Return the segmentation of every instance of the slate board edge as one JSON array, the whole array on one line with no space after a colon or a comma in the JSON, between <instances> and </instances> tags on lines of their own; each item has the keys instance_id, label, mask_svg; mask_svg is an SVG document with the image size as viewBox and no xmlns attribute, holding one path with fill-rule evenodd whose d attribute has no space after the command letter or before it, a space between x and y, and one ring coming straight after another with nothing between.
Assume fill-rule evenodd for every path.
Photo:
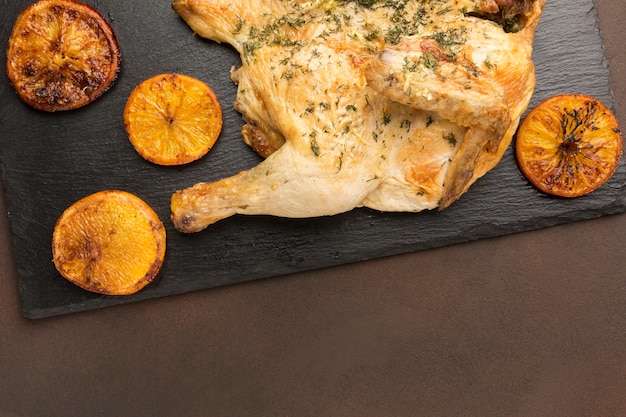
<instances>
[{"instance_id":1,"label":"slate board edge","mask_svg":"<svg viewBox=\"0 0 626 417\"><path fill-rule=\"evenodd\" d=\"M455 238L450 238L424 246L419 244L413 247L400 244L392 248L387 248L387 254L373 253L369 254L364 253L362 257L348 262L344 261L331 262L313 268L303 269L296 269L278 274L273 274L253 276L244 281L227 285L241 285L263 279L281 279L293 274L307 272L372 260L446 247L468 243L480 240L496 239L500 237L539 230L561 225L570 224L575 222L592 220L602 217L614 215L626 212L626 195L621 203L617 201L615 205L596 211L585 211L583 217L579 214L565 215L558 217L549 217L546 223L538 226L534 223L518 223L499 226L500 232L481 235L477 233L470 237L460 235ZM200 284L197 288L187 288L178 292L168 292L168 294L150 293L138 293L134 295L117 297L109 296L88 300L78 303L50 308L37 308L25 309L22 304L22 313L26 318L35 320L111 307L152 300L166 296L175 296L198 291L207 291L226 286L222 285L209 288ZM20 292L25 291L21 282L19 288Z\"/></svg>"}]
</instances>

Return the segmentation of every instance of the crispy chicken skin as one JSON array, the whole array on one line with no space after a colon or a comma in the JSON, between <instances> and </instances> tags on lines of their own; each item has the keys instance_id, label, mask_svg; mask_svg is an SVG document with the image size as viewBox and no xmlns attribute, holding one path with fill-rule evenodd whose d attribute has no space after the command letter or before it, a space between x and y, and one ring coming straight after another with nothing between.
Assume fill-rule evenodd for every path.
<instances>
[{"instance_id":1,"label":"crispy chicken skin","mask_svg":"<svg viewBox=\"0 0 626 417\"><path fill-rule=\"evenodd\" d=\"M230 75L239 88L235 105L246 123L242 132L243 139L266 160L251 169L213 183L200 183L172 195L172 222L181 232L195 232L233 214L257 214L290 217L311 217L335 214L366 206L380 211L417 211L447 207L468 190L469 186L499 162L533 93L535 81L531 57L534 32L546 0L255 0L175 0L172 7L198 35L232 45L241 55L242 65Z\"/></svg>"}]
</instances>

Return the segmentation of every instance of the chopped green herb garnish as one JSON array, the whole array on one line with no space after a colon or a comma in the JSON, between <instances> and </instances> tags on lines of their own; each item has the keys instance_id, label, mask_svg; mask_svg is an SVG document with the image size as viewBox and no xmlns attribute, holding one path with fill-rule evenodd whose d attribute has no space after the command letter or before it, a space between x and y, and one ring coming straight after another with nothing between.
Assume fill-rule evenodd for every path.
<instances>
[{"instance_id":1,"label":"chopped green herb garnish","mask_svg":"<svg viewBox=\"0 0 626 417\"><path fill-rule=\"evenodd\" d=\"M449 133L444 135L444 139L454 147L455 145L456 147L457 140L456 135L452 132Z\"/></svg>"}]
</instances>

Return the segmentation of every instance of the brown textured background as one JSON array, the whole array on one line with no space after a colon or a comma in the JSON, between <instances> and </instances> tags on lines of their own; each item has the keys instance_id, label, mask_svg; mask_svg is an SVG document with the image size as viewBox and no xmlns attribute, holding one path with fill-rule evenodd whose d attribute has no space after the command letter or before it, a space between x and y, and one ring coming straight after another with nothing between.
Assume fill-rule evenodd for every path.
<instances>
[{"instance_id":1,"label":"brown textured background","mask_svg":"<svg viewBox=\"0 0 626 417\"><path fill-rule=\"evenodd\" d=\"M147 416L411 416L626 417L626 230L626 214L351 265L31 322L21 316L6 215L0 216L0 417ZM597 0L602 32L606 45L618 118L626 127L626 29L626 3L621 0Z\"/></svg>"}]
</instances>

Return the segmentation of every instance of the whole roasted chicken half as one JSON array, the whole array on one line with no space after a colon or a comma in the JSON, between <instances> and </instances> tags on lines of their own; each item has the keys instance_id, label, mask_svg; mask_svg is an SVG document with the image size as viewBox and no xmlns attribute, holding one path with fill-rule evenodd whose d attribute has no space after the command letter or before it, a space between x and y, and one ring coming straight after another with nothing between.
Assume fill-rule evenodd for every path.
<instances>
[{"instance_id":1,"label":"whole roasted chicken half","mask_svg":"<svg viewBox=\"0 0 626 417\"><path fill-rule=\"evenodd\" d=\"M234 214L267 215L300 218L332 215L363 206L382 211L416 212L429 209L444 209L466 192L471 185L500 161L530 100L536 82L531 54L534 33L546 0L175 0L172 6L197 35L234 46L241 56L241 67L232 70L231 77L238 87L235 107L244 118L243 140L265 159L256 166L220 181L195 184L171 196L172 222L181 232L195 232Z\"/></svg>"}]
</instances>

